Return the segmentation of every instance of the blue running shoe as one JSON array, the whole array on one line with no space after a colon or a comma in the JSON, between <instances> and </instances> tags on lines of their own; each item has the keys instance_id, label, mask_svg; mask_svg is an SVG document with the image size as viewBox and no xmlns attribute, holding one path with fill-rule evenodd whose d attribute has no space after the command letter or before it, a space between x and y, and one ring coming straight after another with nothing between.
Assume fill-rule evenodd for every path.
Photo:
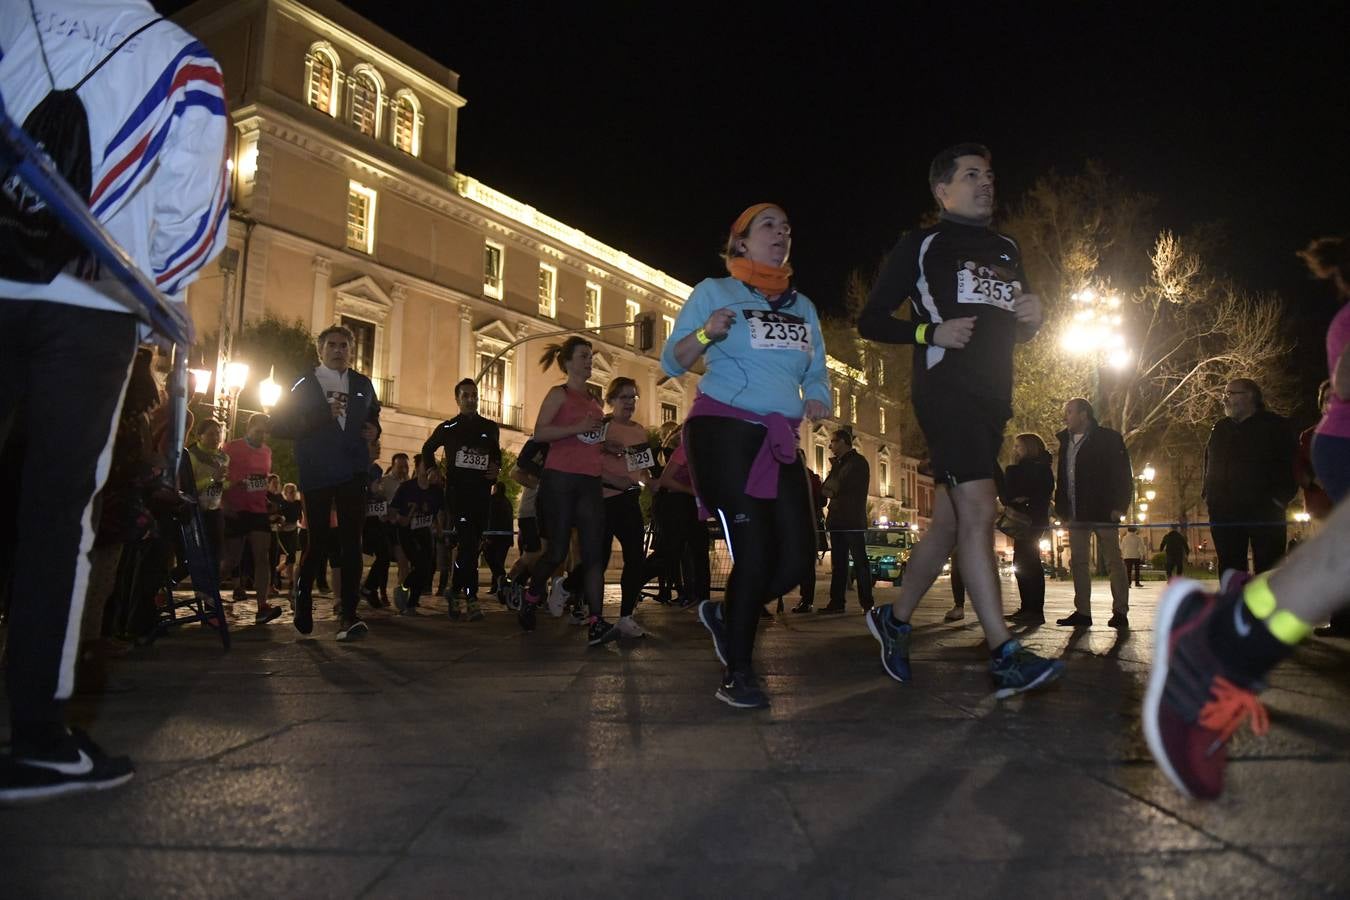
<instances>
[{"instance_id":1,"label":"blue running shoe","mask_svg":"<svg viewBox=\"0 0 1350 900\"><path fill-rule=\"evenodd\" d=\"M715 654L724 667L728 666L727 657L727 643L726 628L723 616L723 604L705 600L699 604L698 613L700 621L712 636Z\"/></svg>"},{"instance_id":2,"label":"blue running shoe","mask_svg":"<svg viewBox=\"0 0 1350 900\"><path fill-rule=\"evenodd\" d=\"M865 620L869 630L881 646L881 662L887 674L898 682L905 684L911 681L911 673L909 655L910 637L912 629L909 623L899 622L894 618L891 605L878 605L865 612Z\"/></svg>"},{"instance_id":3,"label":"blue running shoe","mask_svg":"<svg viewBox=\"0 0 1350 900\"><path fill-rule=\"evenodd\" d=\"M1000 656L991 662L991 674L997 686L995 698L1002 699L1052 683L1063 674L1066 665L1060 660L1046 659L1023 647L1020 642L1014 639L1006 642L1000 649Z\"/></svg>"}]
</instances>

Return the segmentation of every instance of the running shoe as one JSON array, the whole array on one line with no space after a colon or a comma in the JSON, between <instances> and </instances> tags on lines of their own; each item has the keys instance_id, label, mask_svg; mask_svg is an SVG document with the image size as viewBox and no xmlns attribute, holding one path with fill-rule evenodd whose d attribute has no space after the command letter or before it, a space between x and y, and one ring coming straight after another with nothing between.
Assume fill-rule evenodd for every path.
<instances>
[{"instance_id":1,"label":"running shoe","mask_svg":"<svg viewBox=\"0 0 1350 900\"><path fill-rule=\"evenodd\" d=\"M712 636L715 654L724 667L728 665L727 660L727 638L724 617L723 604L704 600L699 604L698 613L700 621Z\"/></svg>"},{"instance_id":2,"label":"running shoe","mask_svg":"<svg viewBox=\"0 0 1350 900\"><path fill-rule=\"evenodd\" d=\"M954 605L951 609L946 612L944 616L944 622L950 622L959 621L965 619L965 609L964 605Z\"/></svg>"},{"instance_id":3,"label":"running shoe","mask_svg":"<svg viewBox=\"0 0 1350 900\"><path fill-rule=\"evenodd\" d=\"M1201 799L1215 799L1223 792L1227 741L1247 721L1253 733L1259 736L1268 733L1268 715L1256 695L1265 685L1244 683L1226 671L1208 639L1209 625L1215 615L1234 615L1241 601L1241 581L1231 593L1217 595L1205 594L1198 583L1188 579L1174 578L1161 595L1155 622L1156 653L1142 710L1143 727L1149 749L1166 777L1184 794Z\"/></svg>"},{"instance_id":4,"label":"running shoe","mask_svg":"<svg viewBox=\"0 0 1350 900\"><path fill-rule=\"evenodd\" d=\"M105 790L125 784L134 776L134 767L128 757L109 757L80 729L70 729L65 735L51 746L29 747L16 744L9 755L0 756L0 805L32 803L67 795Z\"/></svg>"},{"instance_id":5,"label":"running shoe","mask_svg":"<svg viewBox=\"0 0 1350 900\"><path fill-rule=\"evenodd\" d=\"M592 616L585 622L588 626L588 646L596 646L615 639L619 636L619 630L615 625L598 616Z\"/></svg>"},{"instance_id":6,"label":"running shoe","mask_svg":"<svg viewBox=\"0 0 1350 900\"><path fill-rule=\"evenodd\" d=\"M446 595L447 603L447 614L450 620L455 621L461 619L460 598L456 595L452 593Z\"/></svg>"},{"instance_id":7,"label":"running shoe","mask_svg":"<svg viewBox=\"0 0 1350 900\"><path fill-rule=\"evenodd\" d=\"M618 620L615 627L621 636L633 638L642 638L646 636L645 630L637 623L632 615L627 616L621 616Z\"/></svg>"},{"instance_id":8,"label":"running shoe","mask_svg":"<svg viewBox=\"0 0 1350 900\"><path fill-rule=\"evenodd\" d=\"M1015 638L1002 644L997 658L991 662L991 674L996 684L995 698L1002 699L1047 685L1056 680L1063 674L1066 665L1060 660L1046 659L1027 649Z\"/></svg>"},{"instance_id":9,"label":"running shoe","mask_svg":"<svg viewBox=\"0 0 1350 900\"><path fill-rule=\"evenodd\" d=\"M524 590L524 585L513 583L508 586L508 591L505 603L508 609L514 611L519 611L521 607Z\"/></svg>"},{"instance_id":10,"label":"running shoe","mask_svg":"<svg viewBox=\"0 0 1350 900\"><path fill-rule=\"evenodd\" d=\"M400 586L395 589L394 602L397 612L401 615L406 614L409 608L410 591L406 588Z\"/></svg>"},{"instance_id":11,"label":"running shoe","mask_svg":"<svg viewBox=\"0 0 1350 900\"><path fill-rule=\"evenodd\" d=\"M313 604L311 591L307 588L297 588L293 602L294 610L294 625L298 632L304 635L312 634L313 627Z\"/></svg>"},{"instance_id":12,"label":"running shoe","mask_svg":"<svg viewBox=\"0 0 1350 900\"><path fill-rule=\"evenodd\" d=\"M909 623L899 622L894 617L891 605L881 605L872 607L864 616L869 630L879 643L881 660L883 667L888 675L902 684L910 682L911 674L909 655L910 640L912 629Z\"/></svg>"},{"instance_id":13,"label":"running shoe","mask_svg":"<svg viewBox=\"0 0 1350 900\"><path fill-rule=\"evenodd\" d=\"M537 609L541 602L541 598L526 589L523 593L520 609L517 615L519 624L524 631L534 631Z\"/></svg>"},{"instance_id":14,"label":"running shoe","mask_svg":"<svg viewBox=\"0 0 1350 900\"><path fill-rule=\"evenodd\" d=\"M714 697L730 706L741 709L760 709L769 707L769 700L759 685L757 677L752 672L726 671Z\"/></svg>"},{"instance_id":15,"label":"running shoe","mask_svg":"<svg viewBox=\"0 0 1350 900\"><path fill-rule=\"evenodd\" d=\"M345 618L340 619L339 629L336 635L336 640L340 642L352 642L366 637L368 633L368 627L359 617Z\"/></svg>"},{"instance_id":16,"label":"running shoe","mask_svg":"<svg viewBox=\"0 0 1350 900\"><path fill-rule=\"evenodd\" d=\"M282 610L280 606L270 606L258 611L255 615L255 624L267 624L276 619L282 615Z\"/></svg>"},{"instance_id":17,"label":"running shoe","mask_svg":"<svg viewBox=\"0 0 1350 900\"><path fill-rule=\"evenodd\" d=\"M553 579L547 600L549 612L555 618L561 617L572 594L563 587L563 577L558 576Z\"/></svg>"},{"instance_id":18,"label":"running shoe","mask_svg":"<svg viewBox=\"0 0 1350 900\"><path fill-rule=\"evenodd\" d=\"M362 588L360 592L362 597L371 609L379 609L382 605L377 591L372 588Z\"/></svg>"},{"instance_id":19,"label":"running shoe","mask_svg":"<svg viewBox=\"0 0 1350 900\"><path fill-rule=\"evenodd\" d=\"M569 625L576 626L583 626L589 624L590 614L588 609L579 604L571 606L567 620Z\"/></svg>"},{"instance_id":20,"label":"running shoe","mask_svg":"<svg viewBox=\"0 0 1350 900\"><path fill-rule=\"evenodd\" d=\"M470 597L466 599L465 613L465 617L468 622L474 622L482 620L485 616L478 603L476 598Z\"/></svg>"}]
</instances>

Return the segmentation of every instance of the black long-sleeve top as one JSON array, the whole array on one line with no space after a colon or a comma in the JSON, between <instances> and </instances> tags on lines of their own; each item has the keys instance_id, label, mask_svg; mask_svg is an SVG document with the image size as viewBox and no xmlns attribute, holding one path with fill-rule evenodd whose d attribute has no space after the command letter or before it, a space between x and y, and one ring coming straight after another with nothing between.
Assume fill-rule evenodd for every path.
<instances>
[{"instance_id":1,"label":"black long-sleeve top","mask_svg":"<svg viewBox=\"0 0 1350 900\"><path fill-rule=\"evenodd\" d=\"M947 349L931 345L914 347L913 395L936 391L940 396L958 399L965 395L993 400L1011 414L1013 344L1029 338L1035 331L1019 327L1012 311L1016 295L1030 291L1016 241L987 227L943 219L933 226L904 234L888 257L858 322L858 332L866 339L889 343L914 344L917 327L929 323L928 340L937 324L951 319L974 316L977 320L969 343L962 349ZM911 320L898 319L893 314L908 302L912 307Z\"/></svg>"},{"instance_id":2,"label":"black long-sleeve top","mask_svg":"<svg viewBox=\"0 0 1350 900\"><path fill-rule=\"evenodd\" d=\"M1048 456L1039 460L1028 459L1012 464L1005 470L1001 494L1004 504L1027 513L1031 516L1034 525L1042 527L1048 526L1051 500L1055 481Z\"/></svg>"},{"instance_id":3,"label":"black long-sleeve top","mask_svg":"<svg viewBox=\"0 0 1350 900\"><path fill-rule=\"evenodd\" d=\"M1294 434L1286 419L1270 411L1260 410L1241 422L1225 417L1213 426L1206 450L1204 484L1204 497L1212 517L1259 516L1283 520L1284 510L1297 493L1294 468L1297 447Z\"/></svg>"},{"instance_id":4,"label":"black long-sleeve top","mask_svg":"<svg viewBox=\"0 0 1350 900\"><path fill-rule=\"evenodd\" d=\"M478 414L461 414L440 424L426 440L422 449L423 458L428 462L434 461L436 450L444 448L447 468L446 491L448 495L468 492L476 499L485 501L493 482L483 476L490 465L500 466L502 458L498 424Z\"/></svg>"}]
</instances>

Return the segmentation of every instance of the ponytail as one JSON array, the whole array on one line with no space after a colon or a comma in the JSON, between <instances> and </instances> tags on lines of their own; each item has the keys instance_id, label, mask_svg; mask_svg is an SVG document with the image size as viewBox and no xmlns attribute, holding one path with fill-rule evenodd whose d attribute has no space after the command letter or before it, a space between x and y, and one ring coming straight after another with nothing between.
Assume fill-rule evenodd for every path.
<instances>
[{"instance_id":1,"label":"ponytail","mask_svg":"<svg viewBox=\"0 0 1350 900\"><path fill-rule=\"evenodd\" d=\"M554 343L546 345L544 351L539 360L542 370L547 372L555 362L566 373L565 365L570 361L578 348L584 346L588 348L592 347L591 342L580 336L574 335L569 337L560 344Z\"/></svg>"}]
</instances>

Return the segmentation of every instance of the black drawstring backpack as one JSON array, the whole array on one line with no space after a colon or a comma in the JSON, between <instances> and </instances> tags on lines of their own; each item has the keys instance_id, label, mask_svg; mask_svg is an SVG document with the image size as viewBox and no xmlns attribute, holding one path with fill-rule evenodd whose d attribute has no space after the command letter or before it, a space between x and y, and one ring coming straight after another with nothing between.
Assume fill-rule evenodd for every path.
<instances>
[{"instance_id":1,"label":"black drawstring backpack","mask_svg":"<svg viewBox=\"0 0 1350 900\"><path fill-rule=\"evenodd\" d=\"M0 173L0 278L27 283L48 284L70 263L86 254L83 244L65 229L58 217L10 168ZM25 119L22 127L81 198L88 204L91 188L91 152L87 112L77 91L131 40L161 19L153 19L131 33L72 88L56 90L32 0L28 0L51 90Z\"/></svg>"}]
</instances>

